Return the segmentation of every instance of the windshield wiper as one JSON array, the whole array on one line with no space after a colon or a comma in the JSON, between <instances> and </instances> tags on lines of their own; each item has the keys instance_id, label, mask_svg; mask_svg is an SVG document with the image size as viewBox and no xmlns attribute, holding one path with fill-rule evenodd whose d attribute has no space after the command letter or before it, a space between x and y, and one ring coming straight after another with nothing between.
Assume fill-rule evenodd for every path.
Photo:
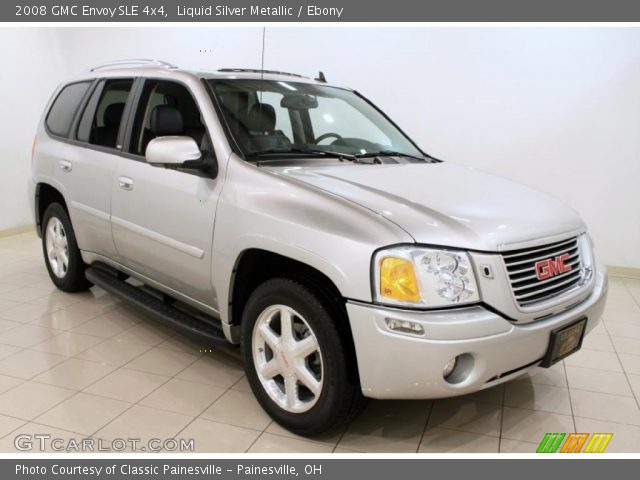
<instances>
[{"instance_id":1,"label":"windshield wiper","mask_svg":"<svg viewBox=\"0 0 640 480\"><path fill-rule=\"evenodd\" d=\"M375 152L369 152L361 154L356 154L355 157L358 158L368 158L382 156L394 156L410 158L418 160L425 161L425 157L420 157L402 152L390 150L383 150Z\"/></svg>"},{"instance_id":2,"label":"windshield wiper","mask_svg":"<svg viewBox=\"0 0 640 480\"><path fill-rule=\"evenodd\" d=\"M358 158L354 155L338 152L319 149L301 148L288 148L286 149L270 149L254 152L247 155L249 157L258 157L282 154L294 154L317 155L325 157L336 158L342 160L347 160L358 164Z\"/></svg>"}]
</instances>

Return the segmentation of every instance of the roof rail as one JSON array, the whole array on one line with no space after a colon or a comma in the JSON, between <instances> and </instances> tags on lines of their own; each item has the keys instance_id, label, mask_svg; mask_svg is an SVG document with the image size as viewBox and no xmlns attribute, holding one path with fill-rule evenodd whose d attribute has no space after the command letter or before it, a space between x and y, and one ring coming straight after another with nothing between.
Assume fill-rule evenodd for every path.
<instances>
[{"instance_id":1,"label":"roof rail","mask_svg":"<svg viewBox=\"0 0 640 480\"><path fill-rule=\"evenodd\" d=\"M140 66L152 66L168 68L177 68L177 66L165 61L154 59L122 59L104 63L93 67L90 70L91 72L102 69L115 68L122 68Z\"/></svg>"},{"instance_id":2,"label":"roof rail","mask_svg":"<svg viewBox=\"0 0 640 480\"><path fill-rule=\"evenodd\" d=\"M222 68L217 71L222 72L235 73L233 72L242 73L261 73L268 74L283 75L301 78L309 78L302 75L286 72L270 70L266 70L245 68Z\"/></svg>"}]
</instances>

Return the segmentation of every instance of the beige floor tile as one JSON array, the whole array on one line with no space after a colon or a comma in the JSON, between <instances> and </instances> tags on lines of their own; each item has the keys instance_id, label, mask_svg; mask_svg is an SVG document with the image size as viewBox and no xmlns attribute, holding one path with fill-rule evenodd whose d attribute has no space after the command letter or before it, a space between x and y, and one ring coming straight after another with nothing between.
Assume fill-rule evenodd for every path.
<instances>
[{"instance_id":1,"label":"beige floor tile","mask_svg":"<svg viewBox=\"0 0 640 480\"><path fill-rule=\"evenodd\" d=\"M252 394L232 390L228 390L207 409L201 415L202 418L222 423L226 423L256 430L263 430L270 424L271 419L260 406L255 398Z\"/></svg>"},{"instance_id":2,"label":"beige floor tile","mask_svg":"<svg viewBox=\"0 0 640 480\"><path fill-rule=\"evenodd\" d=\"M153 438L166 439L171 438L177 435L193 418L175 413L143 406L135 405L107 425L96 432L96 437L111 440L115 438L140 438L144 444ZM185 438L183 434L179 436Z\"/></svg>"},{"instance_id":3,"label":"beige floor tile","mask_svg":"<svg viewBox=\"0 0 640 480\"><path fill-rule=\"evenodd\" d=\"M80 312L67 309L60 309L39 317L29 323L31 324L42 327L60 330L70 330L88 321L93 318L93 314L89 314L84 312Z\"/></svg>"},{"instance_id":4,"label":"beige floor tile","mask_svg":"<svg viewBox=\"0 0 640 480\"><path fill-rule=\"evenodd\" d=\"M0 414L2 414L26 420L30 420L43 413L75 393L74 391L57 387L31 382L26 382L0 395Z\"/></svg>"},{"instance_id":5,"label":"beige floor tile","mask_svg":"<svg viewBox=\"0 0 640 480\"><path fill-rule=\"evenodd\" d=\"M535 453L538 446L538 444L529 442L519 441L510 439L502 438L500 441L500 453Z\"/></svg>"},{"instance_id":6,"label":"beige floor tile","mask_svg":"<svg viewBox=\"0 0 640 480\"><path fill-rule=\"evenodd\" d=\"M613 436L606 448L606 453L636 453L640 452L640 427L635 426L584 418L576 416L575 420L578 432L590 432L613 433Z\"/></svg>"},{"instance_id":7,"label":"beige floor tile","mask_svg":"<svg viewBox=\"0 0 640 480\"><path fill-rule=\"evenodd\" d=\"M440 428L434 428L425 430L418 452L421 453L497 453L499 448L500 439L498 437L481 435L471 433Z\"/></svg>"},{"instance_id":8,"label":"beige floor tile","mask_svg":"<svg viewBox=\"0 0 640 480\"><path fill-rule=\"evenodd\" d=\"M262 432L226 424L219 423L198 418L193 421L189 426L179 433L178 438L188 439L193 438L195 446L195 451L202 453L241 453L248 450Z\"/></svg>"},{"instance_id":9,"label":"beige floor tile","mask_svg":"<svg viewBox=\"0 0 640 480\"><path fill-rule=\"evenodd\" d=\"M113 309L115 305L108 303L96 302L89 299L87 300L82 300L67 307L69 309L73 311L83 312L88 314L92 314L95 316L101 315Z\"/></svg>"},{"instance_id":10,"label":"beige floor tile","mask_svg":"<svg viewBox=\"0 0 640 480\"><path fill-rule=\"evenodd\" d=\"M337 446L361 452L392 453L403 453L416 452L425 426L412 422L407 422L395 419L383 418L373 418L366 416L362 416L355 419L348 428Z\"/></svg>"},{"instance_id":11,"label":"beige floor tile","mask_svg":"<svg viewBox=\"0 0 640 480\"><path fill-rule=\"evenodd\" d=\"M622 368L616 354L611 352L604 352L592 350L581 350L564 359L564 361L566 366L572 366L618 372L622 372Z\"/></svg>"},{"instance_id":12,"label":"beige floor tile","mask_svg":"<svg viewBox=\"0 0 640 480\"><path fill-rule=\"evenodd\" d=\"M193 363L198 360L198 356L189 353L157 348L155 347L126 364L126 368L136 370L169 376L173 376L180 372Z\"/></svg>"},{"instance_id":13,"label":"beige floor tile","mask_svg":"<svg viewBox=\"0 0 640 480\"><path fill-rule=\"evenodd\" d=\"M223 354L212 355L210 354L202 357L177 375L176 378L210 384L224 388L229 388L239 380L243 375L244 371L240 362Z\"/></svg>"},{"instance_id":14,"label":"beige floor tile","mask_svg":"<svg viewBox=\"0 0 640 480\"><path fill-rule=\"evenodd\" d=\"M149 346L117 340L109 339L77 355L77 357L88 360L116 366L121 366L142 354L150 348Z\"/></svg>"},{"instance_id":15,"label":"beige floor tile","mask_svg":"<svg viewBox=\"0 0 640 480\"><path fill-rule=\"evenodd\" d=\"M105 314L96 317L72 329L75 333L79 333L102 337L103 338L110 338L132 327L136 324L133 320L118 317L114 318L110 317Z\"/></svg>"},{"instance_id":16,"label":"beige floor tile","mask_svg":"<svg viewBox=\"0 0 640 480\"><path fill-rule=\"evenodd\" d=\"M501 406L492 403L467 400L463 400L458 398L439 400L435 402L428 424L429 428L439 427L469 432L484 435L500 437Z\"/></svg>"},{"instance_id":17,"label":"beige floor tile","mask_svg":"<svg viewBox=\"0 0 640 480\"><path fill-rule=\"evenodd\" d=\"M32 350L23 350L15 354L0 360L0 374L12 376L27 379L31 378L49 369L66 360L66 357Z\"/></svg>"},{"instance_id":18,"label":"beige floor tile","mask_svg":"<svg viewBox=\"0 0 640 480\"><path fill-rule=\"evenodd\" d=\"M31 347L35 350L67 356L74 356L104 341L102 338L93 336L85 335L69 332L64 332L40 343Z\"/></svg>"},{"instance_id":19,"label":"beige floor tile","mask_svg":"<svg viewBox=\"0 0 640 480\"><path fill-rule=\"evenodd\" d=\"M3 375L0 375L0 393L3 393L16 386L24 382L25 380L20 378Z\"/></svg>"},{"instance_id":20,"label":"beige floor tile","mask_svg":"<svg viewBox=\"0 0 640 480\"><path fill-rule=\"evenodd\" d=\"M36 345L62 332L61 331L36 326L30 325L21 325L19 327L0 333L0 343L17 346L25 348Z\"/></svg>"},{"instance_id":21,"label":"beige floor tile","mask_svg":"<svg viewBox=\"0 0 640 480\"><path fill-rule=\"evenodd\" d=\"M565 368L563 362L560 362L549 368L536 368L530 371L526 374L516 379L517 380L528 380L532 383L563 387L563 386L567 387L567 382L565 372Z\"/></svg>"},{"instance_id":22,"label":"beige floor tile","mask_svg":"<svg viewBox=\"0 0 640 480\"><path fill-rule=\"evenodd\" d=\"M113 371L116 367L79 359L71 358L61 363L33 378L33 381L75 390L82 390L104 377Z\"/></svg>"},{"instance_id":23,"label":"beige floor tile","mask_svg":"<svg viewBox=\"0 0 640 480\"><path fill-rule=\"evenodd\" d=\"M590 332L590 334L604 334L604 335L608 334L603 321L600 321Z\"/></svg>"},{"instance_id":24,"label":"beige floor tile","mask_svg":"<svg viewBox=\"0 0 640 480\"><path fill-rule=\"evenodd\" d=\"M640 374L640 355L635 355L619 353L619 358L622 364L624 371L628 374Z\"/></svg>"},{"instance_id":25,"label":"beige floor tile","mask_svg":"<svg viewBox=\"0 0 640 480\"><path fill-rule=\"evenodd\" d=\"M0 344L0 360L4 359L17 353L23 350L23 349L24 348L11 345Z\"/></svg>"},{"instance_id":26,"label":"beige floor tile","mask_svg":"<svg viewBox=\"0 0 640 480\"><path fill-rule=\"evenodd\" d=\"M87 388L86 392L132 403L136 403L157 388L168 381L170 377L161 376L153 374L120 368Z\"/></svg>"},{"instance_id":27,"label":"beige floor tile","mask_svg":"<svg viewBox=\"0 0 640 480\"><path fill-rule=\"evenodd\" d=\"M640 426L640 410L636 401L634 398L620 396L580 390L575 390L571 389L571 396L574 415L582 417L634 425Z\"/></svg>"},{"instance_id":28,"label":"beige floor tile","mask_svg":"<svg viewBox=\"0 0 640 480\"><path fill-rule=\"evenodd\" d=\"M628 323L614 322L606 322L606 328L609 334L613 337L613 336L624 337L629 338L640 339L640 325L632 324Z\"/></svg>"},{"instance_id":29,"label":"beige floor tile","mask_svg":"<svg viewBox=\"0 0 640 480\"><path fill-rule=\"evenodd\" d=\"M313 437L313 442L323 443L335 447L345 432L347 427L340 427L338 429ZM273 420L264 432L301 440L309 440L308 438L295 434L281 426Z\"/></svg>"},{"instance_id":30,"label":"beige floor tile","mask_svg":"<svg viewBox=\"0 0 640 480\"><path fill-rule=\"evenodd\" d=\"M0 319L0 333L8 331L14 329L23 325L23 324L18 322Z\"/></svg>"},{"instance_id":31,"label":"beige floor tile","mask_svg":"<svg viewBox=\"0 0 640 480\"><path fill-rule=\"evenodd\" d=\"M141 322L128 329L121 332L113 337L114 339L143 344L151 346L156 346L176 332L162 326L159 322L155 323L147 322Z\"/></svg>"},{"instance_id":32,"label":"beige floor tile","mask_svg":"<svg viewBox=\"0 0 640 480\"><path fill-rule=\"evenodd\" d=\"M582 348L585 349L602 351L609 352L615 352L614 348L609 336L601 334L593 334L593 333L586 336L583 341Z\"/></svg>"},{"instance_id":33,"label":"beige floor tile","mask_svg":"<svg viewBox=\"0 0 640 480\"><path fill-rule=\"evenodd\" d=\"M208 384L186 381L174 378L160 387L138 402L142 405L174 412L194 417L199 415L225 392L225 389Z\"/></svg>"},{"instance_id":34,"label":"beige floor tile","mask_svg":"<svg viewBox=\"0 0 640 480\"><path fill-rule=\"evenodd\" d=\"M626 396L632 396L632 393L624 373L612 372L568 366L567 372L570 388Z\"/></svg>"},{"instance_id":35,"label":"beige floor tile","mask_svg":"<svg viewBox=\"0 0 640 480\"><path fill-rule=\"evenodd\" d=\"M543 411L571 415L571 407L568 388L564 387L559 387L540 384L534 384L528 381L514 381L506 385L504 404L511 407Z\"/></svg>"},{"instance_id":36,"label":"beige floor tile","mask_svg":"<svg viewBox=\"0 0 640 480\"><path fill-rule=\"evenodd\" d=\"M3 415L0 415L0 438L12 432L27 423L25 420L18 419L16 418Z\"/></svg>"},{"instance_id":37,"label":"beige floor tile","mask_svg":"<svg viewBox=\"0 0 640 480\"><path fill-rule=\"evenodd\" d=\"M373 418L385 418L396 419L425 425L432 406L432 402L423 400L371 400L367 405L363 415L367 415Z\"/></svg>"},{"instance_id":38,"label":"beige floor tile","mask_svg":"<svg viewBox=\"0 0 640 480\"><path fill-rule=\"evenodd\" d=\"M192 339L179 334L168 338L157 346L160 348L165 348L199 355L203 354L203 345L193 339ZM206 354L215 357L225 354L216 352L211 354Z\"/></svg>"},{"instance_id":39,"label":"beige floor tile","mask_svg":"<svg viewBox=\"0 0 640 480\"><path fill-rule=\"evenodd\" d=\"M574 432L574 425L572 416L517 408L505 407L503 413L502 439L510 439L528 442L539 443L546 432Z\"/></svg>"},{"instance_id":40,"label":"beige floor tile","mask_svg":"<svg viewBox=\"0 0 640 480\"><path fill-rule=\"evenodd\" d=\"M29 302L35 305L40 305L48 307L52 311L72 305L81 301L81 297L75 294L68 293L57 290L55 290L46 295Z\"/></svg>"},{"instance_id":41,"label":"beige floor tile","mask_svg":"<svg viewBox=\"0 0 640 480\"><path fill-rule=\"evenodd\" d=\"M300 453L330 453L334 449L329 445L311 441L296 439L267 433L263 433L255 442L248 451L250 453L279 453L283 454Z\"/></svg>"},{"instance_id":42,"label":"beige floor tile","mask_svg":"<svg viewBox=\"0 0 640 480\"><path fill-rule=\"evenodd\" d=\"M126 402L83 393L78 393L34 419L34 422L49 426L65 429L88 436L105 426L133 405Z\"/></svg>"},{"instance_id":43,"label":"beige floor tile","mask_svg":"<svg viewBox=\"0 0 640 480\"><path fill-rule=\"evenodd\" d=\"M617 352L620 354L631 354L640 355L640 339L636 339L623 337L618 337L612 336L611 339Z\"/></svg>"},{"instance_id":44,"label":"beige floor tile","mask_svg":"<svg viewBox=\"0 0 640 480\"><path fill-rule=\"evenodd\" d=\"M30 302L43 297L49 295L49 291L43 289L26 286L15 290L10 290L6 292L0 294L0 299L24 303Z\"/></svg>"},{"instance_id":45,"label":"beige floor tile","mask_svg":"<svg viewBox=\"0 0 640 480\"><path fill-rule=\"evenodd\" d=\"M11 320L12 322L27 323L32 322L37 318L54 312L48 308L41 305L34 305L27 303L21 303L21 304L4 311L0 313L0 317L4 320Z\"/></svg>"},{"instance_id":46,"label":"beige floor tile","mask_svg":"<svg viewBox=\"0 0 640 480\"><path fill-rule=\"evenodd\" d=\"M628 374L627 377L634 393L636 398L640 400L640 375L630 374Z\"/></svg>"},{"instance_id":47,"label":"beige floor tile","mask_svg":"<svg viewBox=\"0 0 640 480\"><path fill-rule=\"evenodd\" d=\"M231 388L231 389L248 393L252 393L252 390L250 386L246 377L247 376L242 376Z\"/></svg>"},{"instance_id":48,"label":"beige floor tile","mask_svg":"<svg viewBox=\"0 0 640 480\"><path fill-rule=\"evenodd\" d=\"M603 316L608 326L609 322L621 323L627 323L636 325L640 325L640 308L632 310L625 309L605 311Z\"/></svg>"}]
</instances>

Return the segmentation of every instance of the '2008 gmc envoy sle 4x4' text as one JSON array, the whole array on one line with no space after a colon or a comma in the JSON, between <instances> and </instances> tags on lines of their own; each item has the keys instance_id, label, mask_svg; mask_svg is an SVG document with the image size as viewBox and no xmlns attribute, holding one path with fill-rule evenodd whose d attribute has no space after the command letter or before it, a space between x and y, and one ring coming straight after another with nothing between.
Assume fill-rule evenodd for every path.
<instances>
[{"instance_id":1,"label":"'2008 gmc envoy sle 4x4' text","mask_svg":"<svg viewBox=\"0 0 640 480\"><path fill-rule=\"evenodd\" d=\"M250 386L263 408L280 424L301 435L316 435L349 421L360 411L365 399L412 399L450 397L489 388L539 367L548 367L578 350L585 334L599 322L607 292L606 271L595 263L592 243L580 216L556 199L513 182L435 159L424 152L385 115L357 91L328 85L322 74L315 80L281 72L241 69L186 71L161 61L129 60L100 65L60 86L45 111L33 145L31 196L49 275L58 288L71 293L96 285L130 301L149 314L199 339L203 346L225 349L242 357Z\"/></svg>"}]
</instances>

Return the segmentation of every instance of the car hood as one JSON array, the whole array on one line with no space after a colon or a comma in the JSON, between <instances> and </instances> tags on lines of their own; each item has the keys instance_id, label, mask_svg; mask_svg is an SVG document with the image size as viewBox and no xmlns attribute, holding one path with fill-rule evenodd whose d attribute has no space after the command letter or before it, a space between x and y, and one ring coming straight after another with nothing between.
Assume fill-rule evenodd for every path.
<instances>
[{"instance_id":1,"label":"car hood","mask_svg":"<svg viewBox=\"0 0 640 480\"><path fill-rule=\"evenodd\" d=\"M428 164L399 164L369 165L357 164L329 166L317 166L265 167L274 173L301 182L356 203L383 216L403 229L419 243L447 246L486 251L499 251L523 245L527 242L579 231L585 227L577 213L561 201L549 195L500 177L476 171L471 168L445 162Z\"/></svg>"}]
</instances>

